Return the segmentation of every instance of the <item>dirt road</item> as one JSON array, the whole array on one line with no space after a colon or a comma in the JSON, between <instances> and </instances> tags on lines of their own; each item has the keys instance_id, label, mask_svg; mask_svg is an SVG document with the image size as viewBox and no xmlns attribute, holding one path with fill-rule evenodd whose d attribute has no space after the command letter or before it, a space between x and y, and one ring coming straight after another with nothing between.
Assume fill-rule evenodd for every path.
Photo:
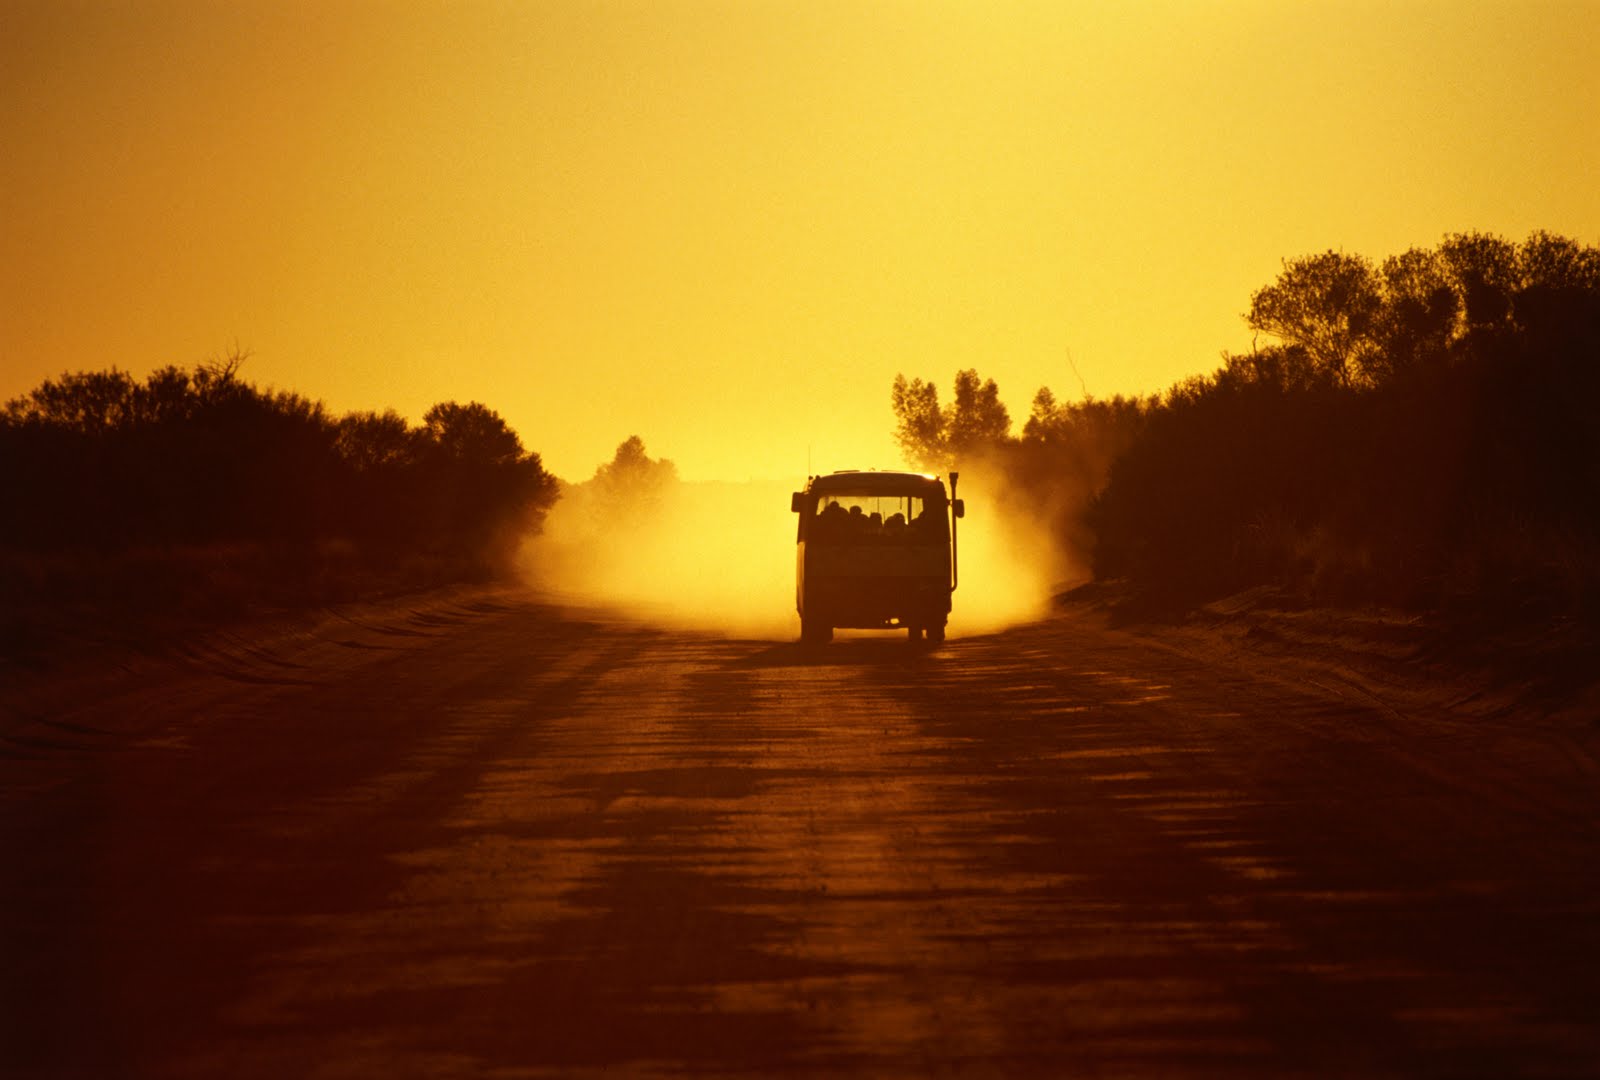
<instances>
[{"instance_id":1,"label":"dirt road","mask_svg":"<svg viewBox=\"0 0 1600 1080\"><path fill-rule=\"evenodd\" d=\"M1448 693L1385 694L1336 670L1063 616L996 635L960 638L927 655L890 636L842 640L812 655L787 642L725 640L606 620L511 593L480 592L348 612L0 693L0 859L0 1071L10 1076L349 1077L386 1076L1579 1076L1600 1073L1600 787L1595 726L1486 719Z\"/></svg>"}]
</instances>

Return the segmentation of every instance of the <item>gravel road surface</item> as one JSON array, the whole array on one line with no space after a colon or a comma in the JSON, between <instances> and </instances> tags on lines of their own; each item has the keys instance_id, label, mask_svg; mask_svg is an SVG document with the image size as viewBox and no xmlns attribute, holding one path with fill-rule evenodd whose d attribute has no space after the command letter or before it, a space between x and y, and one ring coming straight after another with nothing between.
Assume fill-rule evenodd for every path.
<instances>
[{"instance_id":1,"label":"gravel road surface","mask_svg":"<svg viewBox=\"0 0 1600 1080\"><path fill-rule=\"evenodd\" d=\"M12 684L0 696L0 1074L23 1077L1048 1076L1121 1077L1572 1077L1600 1075L1600 735L1593 723L1483 714L1461 690L1427 682L1376 688L1318 657L1266 656L1190 634L1114 630L1084 612L965 639L925 652L891 636L845 638L821 649L660 629L509 591L477 590L358 608Z\"/></svg>"}]
</instances>

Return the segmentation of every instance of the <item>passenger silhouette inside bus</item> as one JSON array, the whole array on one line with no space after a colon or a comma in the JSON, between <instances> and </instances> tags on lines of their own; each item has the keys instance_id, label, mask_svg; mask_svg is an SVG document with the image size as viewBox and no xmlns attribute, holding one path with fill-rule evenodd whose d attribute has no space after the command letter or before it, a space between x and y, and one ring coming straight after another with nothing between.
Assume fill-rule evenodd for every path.
<instances>
[{"instance_id":1,"label":"passenger silhouette inside bus","mask_svg":"<svg viewBox=\"0 0 1600 1080\"><path fill-rule=\"evenodd\" d=\"M921 544L944 543L948 534L943 507L918 497L872 495L868 496L839 495L819 500L816 516L806 533L808 541L826 544Z\"/></svg>"}]
</instances>

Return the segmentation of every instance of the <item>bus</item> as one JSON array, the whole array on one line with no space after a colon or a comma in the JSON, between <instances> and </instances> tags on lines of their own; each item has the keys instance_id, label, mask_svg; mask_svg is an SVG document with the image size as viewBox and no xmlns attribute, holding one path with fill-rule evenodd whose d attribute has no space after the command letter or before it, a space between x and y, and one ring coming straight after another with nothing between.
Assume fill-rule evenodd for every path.
<instances>
[{"instance_id":1,"label":"bus","mask_svg":"<svg viewBox=\"0 0 1600 1080\"><path fill-rule=\"evenodd\" d=\"M905 629L911 642L942 643L958 580L956 521L964 517L964 501L954 497L959 473L950 472L949 498L940 477L922 473L846 470L810 477L804 490L792 493L791 510L798 515L796 597L803 644L818 645L830 641L836 628Z\"/></svg>"}]
</instances>

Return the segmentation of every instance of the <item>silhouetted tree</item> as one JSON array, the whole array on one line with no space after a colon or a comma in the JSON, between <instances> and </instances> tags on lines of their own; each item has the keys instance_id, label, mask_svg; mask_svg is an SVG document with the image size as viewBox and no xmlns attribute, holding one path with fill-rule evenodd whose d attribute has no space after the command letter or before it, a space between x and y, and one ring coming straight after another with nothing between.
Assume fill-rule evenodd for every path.
<instances>
[{"instance_id":1,"label":"silhouetted tree","mask_svg":"<svg viewBox=\"0 0 1600 1080\"><path fill-rule=\"evenodd\" d=\"M1246 320L1251 329L1273 334L1287 345L1302 347L1318 369L1339 386L1352 386L1370 377L1376 346L1374 335L1382 303L1377 278L1369 262L1363 257L1330 250L1321 254L1286 261L1277 281L1253 294Z\"/></svg>"},{"instance_id":2,"label":"silhouetted tree","mask_svg":"<svg viewBox=\"0 0 1600 1080\"><path fill-rule=\"evenodd\" d=\"M1011 425L1009 413L999 398L997 385L992 378L981 383L975 369L966 369L958 372L955 379L954 400L944 413L945 446L951 458L958 461L967 456L981 453L983 449L1000 445L1008 438Z\"/></svg>"},{"instance_id":3,"label":"silhouetted tree","mask_svg":"<svg viewBox=\"0 0 1600 1080\"><path fill-rule=\"evenodd\" d=\"M1448 268L1436 251L1413 248L1403 254L1385 259L1380 270L1383 285L1384 305L1376 324L1381 349L1373 365L1375 373L1385 376L1423 364L1443 360L1455 331L1460 305Z\"/></svg>"},{"instance_id":4,"label":"silhouetted tree","mask_svg":"<svg viewBox=\"0 0 1600 1080\"><path fill-rule=\"evenodd\" d=\"M519 438L496 412L475 401L464 405L454 402L434 404L423 417L422 437L428 450L455 462L479 464L502 464L515 462L523 455L523 449Z\"/></svg>"},{"instance_id":5,"label":"silhouetted tree","mask_svg":"<svg viewBox=\"0 0 1600 1080\"><path fill-rule=\"evenodd\" d=\"M891 390L891 407L896 420L895 439L907 460L918 466L935 469L942 467L947 457L944 419L940 411L936 386L919 378L907 381L902 374L897 374Z\"/></svg>"},{"instance_id":6,"label":"silhouetted tree","mask_svg":"<svg viewBox=\"0 0 1600 1080\"><path fill-rule=\"evenodd\" d=\"M1474 232L1448 235L1440 245L1438 256L1451 273L1460 302L1466 331L1503 325L1510 317L1512 300L1520 285L1521 277L1516 246L1498 236Z\"/></svg>"},{"instance_id":7,"label":"silhouetted tree","mask_svg":"<svg viewBox=\"0 0 1600 1080\"><path fill-rule=\"evenodd\" d=\"M6 404L5 413L7 420L20 424L34 424L88 436L98 436L135 420L135 381L126 373L114 368L103 372L84 372L64 374L57 380L46 380L28 394Z\"/></svg>"},{"instance_id":8,"label":"silhouetted tree","mask_svg":"<svg viewBox=\"0 0 1600 1080\"><path fill-rule=\"evenodd\" d=\"M135 392L135 413L145 421L156 425L180 423L192 416L197 404L194 384L188 372L175 366L169 366L153 372Z\"/></svg>"},{"instance_id":9,"label":"silhouetted tree","mask_svg":"<svg viewBox=\"0 0 1600 1080\"><path fill-rule=\"evenodd\" d=\"M1217 384L1225 386L1244 386L1268 388L1279 392L1306 391L1331 385L1328 373L1317 365L1302 345L1282 346L1269 345L1245 354L1224 353L1224 365L1211 377ZM1192 391L1206 385L1204 381L1197 383L1190 381L1181 385Z\"/></svg>"},{"instance_id":10,"label":"silhouetted tree","mask_svg":"<svg viewBox=\"0 0 1600 1080\"><path fill-rule=\"evenodd\" d=\"M891 405L897 420L895 438L909 461L921 467L938 470L1004 445L1012 423L993 379L981 382L975 369L965 369L956 374L952 403L940 408L935 385L917 378L908 382L903 375L897 375L891 390Z\"/></svg>"},{"instance_id":11,"label":"silhouetted tree","mask_svg":"<svg viewBox=\"0 0 1600 1080\"><path fill-rule=\"evenodd\" d=\"M650 512L659 506L678 480L676 465L668 459L652 459L648 454L643 440L634 434L619 445L612 460L598 467L588 486L589 496L598 501L601 508L597 511L624 521Z\"/></svg>"},{"instance_id":12,"label":"silhouetted tree","mask_svg":"<svg viewBox=\"0 0 1600 1080\"><path fill-rule=\"evenodd\" d=\"M521 536L537 531L559 491L555 480L543 468L538 454L525 452L518 437L495 411L479 403L443 402L427 410L418 437L419 455L418 472L426 488L422 529L448 549L463 555L483 555L487 566L509 555Z\"/></svg>"},{"instance_id":13,"label":"silhouetted tree","mask_svg":"<svg viewBox=\"0 0 1600 1080\"><path fill-rule=\"evenodd\" d=\"M418 436L398 413L391 409L381 413L370 411L348 413L336 422L336 446L342 459L358 473L405 466L415 460Z\"/></svg>"},{"instance_id":14,"label":"silhouetted tree","mask_svg":"<svg viewBox=\"0 0 1600 1080\"><path fill-rule=\"evenodd\" d=\"M1600 291L1600 248L1584 246L1568 238L1557 236L1544 231L1535 231L1518 250L1521 288Z\"/></svg>"},{"instance_id":15,"label":"silhouetted tree","mask_svg":"<svg viewBox=\"0 0 1600 1080\"><path fill-rule=\"evenodd\" d=\"M1023 427L1023 439L1029 441L1045 441L1059 436L1069 421L1067 410L1057 403L1053 392L1047 385L1037 391L1031 404L1029 417Z\"/></svg>"}]
</instances>

